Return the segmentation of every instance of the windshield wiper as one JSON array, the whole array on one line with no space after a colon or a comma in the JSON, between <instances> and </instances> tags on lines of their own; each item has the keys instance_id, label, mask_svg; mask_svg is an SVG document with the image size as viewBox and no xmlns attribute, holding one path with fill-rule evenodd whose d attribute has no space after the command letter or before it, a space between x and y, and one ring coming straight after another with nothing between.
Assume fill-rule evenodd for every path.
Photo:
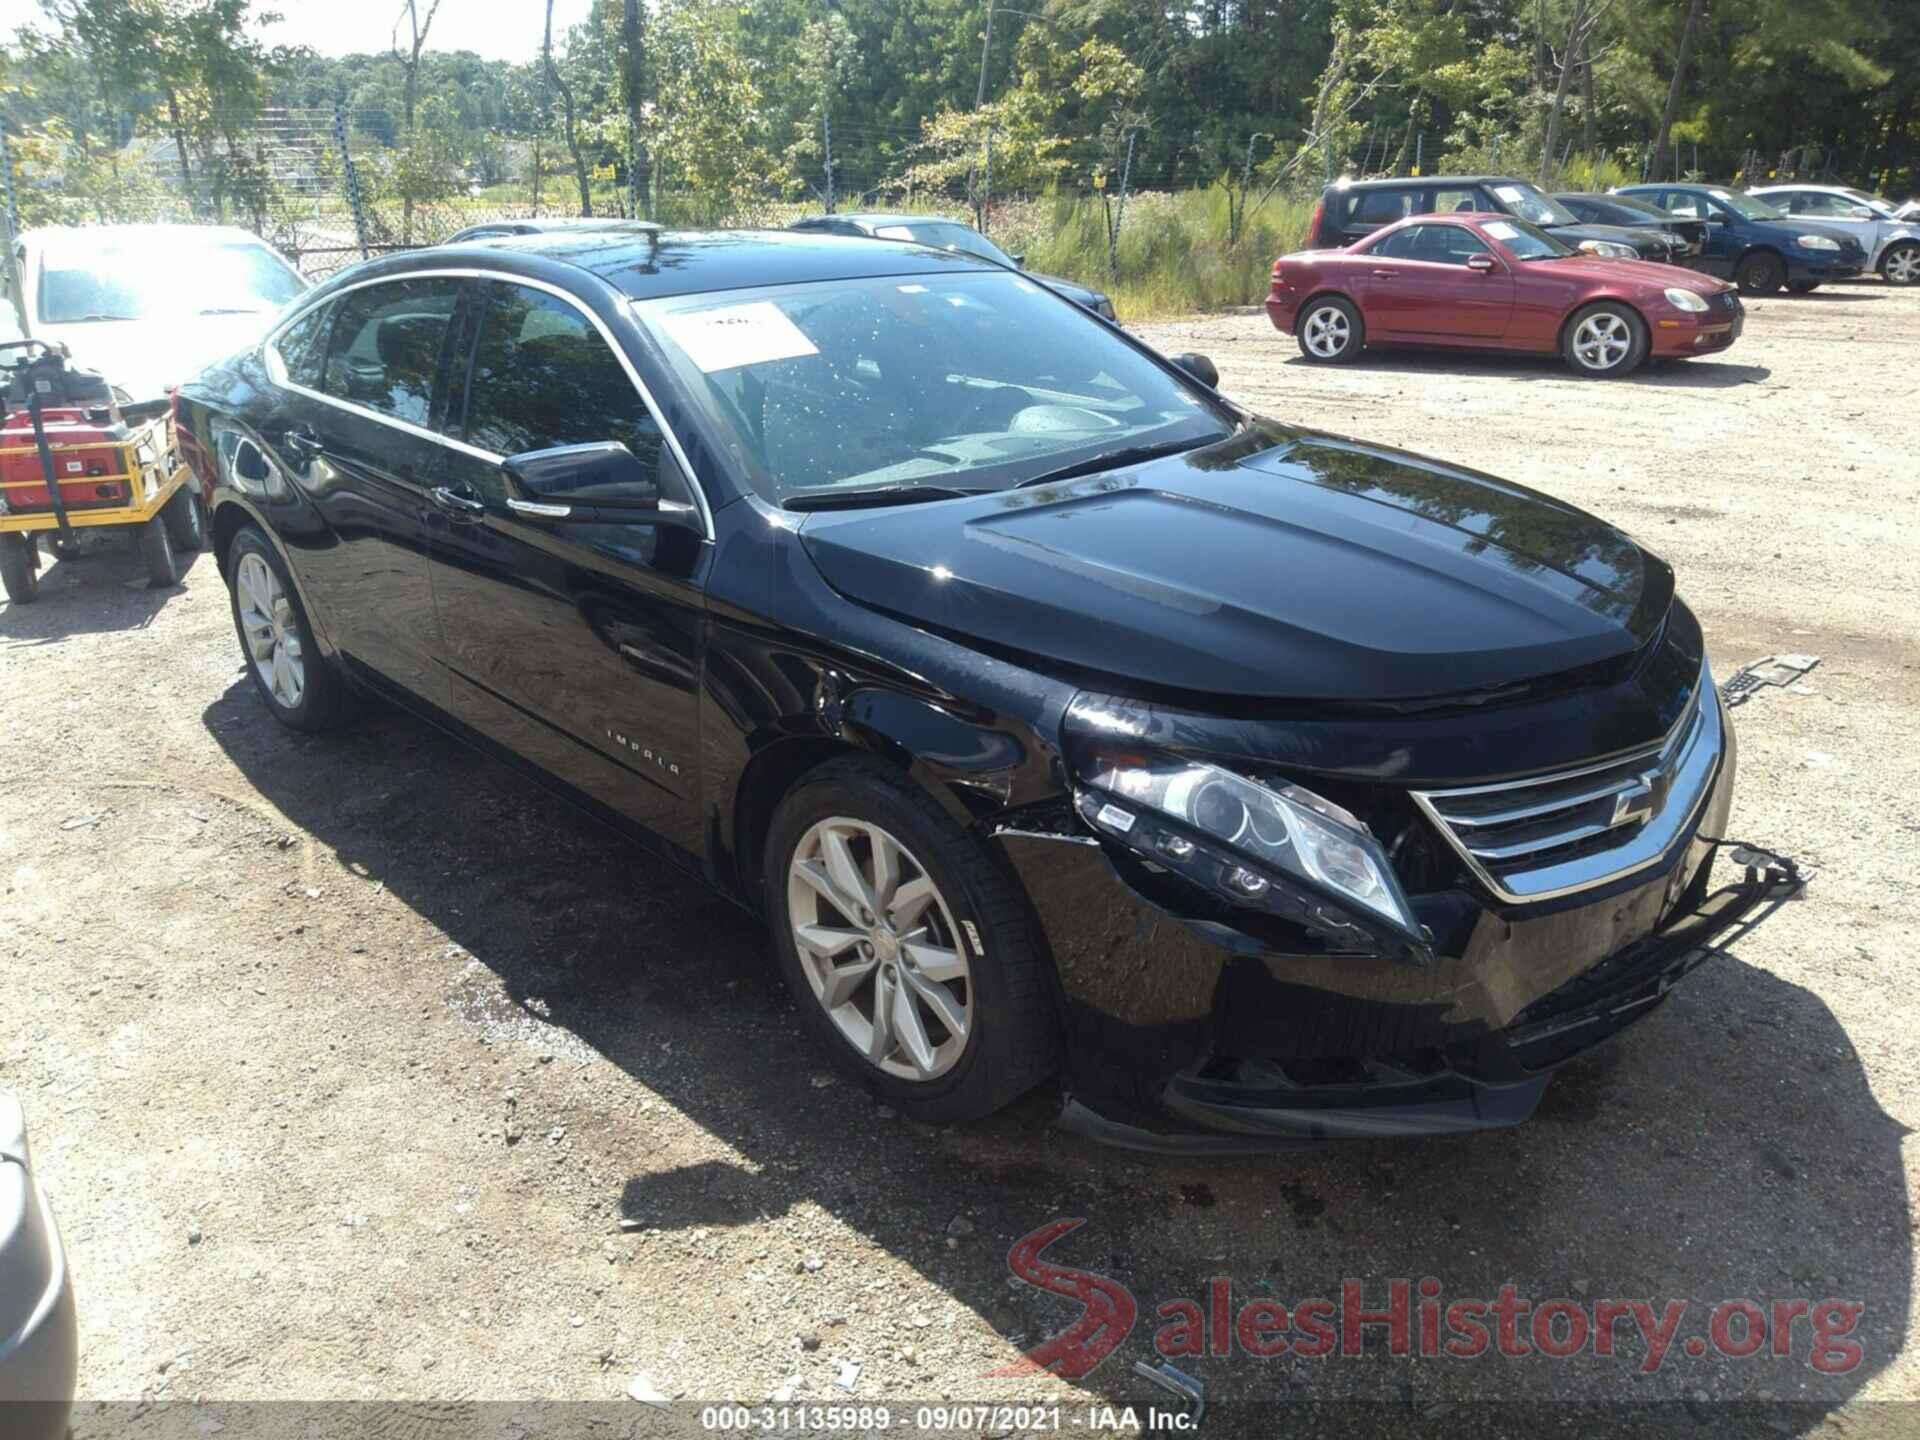
<instances>
[{"instance_id":1,"label":"windshield wiper","mask_svg":"<svg viewBox=\"0 0 1920 1440\"><path fill-rule=\"evenodd\" d=\"M780 504L788 510L811 511L882 506L966 497L988 493L983 490L931 485L902 484L867 487L828 487L798 492L783 499Z\"/></svg>"},{"instance_id":2,"label":"windshield wiper","mask_svg":"<svg viewBox=\"0 0 1920 1440\"><path fill-rule=\"evenodd\" d=\"M1023 480L1013 488L1025 488L1118 468L1194 449L1227 437L1211 437L1122 447L1102 452Z\"/></svg>"},{"instance_id":3,"label":"windshield wiper","mask_svg":"<svg viewBox=\"0 0 1920 1440\"><path fill-rule=\"evenodd\" d=\"M239 314L257 314L262 312L261 307L210 307L199 310L198 314L203 316Z\"/></svg>"},{"instance_id":4,"label":"windshield wiper","mask_svg":"<svg viewBox=\"0 0 1920 1440\"><path fill-rule=\"evenodd\" d=\"M130 322L138 320L140 317L115 314L92 313L48 322L61 324L99 322Z\"/></svg>"}]
</instances>

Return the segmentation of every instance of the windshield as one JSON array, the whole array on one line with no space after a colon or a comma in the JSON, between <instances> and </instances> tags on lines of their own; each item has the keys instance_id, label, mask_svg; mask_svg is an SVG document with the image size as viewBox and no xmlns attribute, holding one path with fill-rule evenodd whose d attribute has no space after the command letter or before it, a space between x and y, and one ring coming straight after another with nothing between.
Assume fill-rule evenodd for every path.
<instances>
[{"instance_id":1,"label":"windshield","mask_svg":"<svg viewBox=\"0 0 1920 1440\"><path fill-rule=\"evenodd\" d=\"M985 236L970 227L952 221L931 221L878 227L874 232L877 237L909 241L938 248L955 250L1011 267L1015 264L1010 257Z\"/></svg>"},{"instance_id":2,"label":"windshield","mask_svg":"<svg viewBox=\"0 0 1920 1440\"><path fill-rule=\"evenodd\" d=\"M118 239L45 254L39 290L38 319L50 324L275 311L306 288L298 275L265 245L237 241L223 243L179 242L146 238Z\"/></svg>"},{"instance_id":3,"label":"windshield","mask_svg":"<svg viewBox=\"0 0 1920 1440\"><path fill-rule=\"evenodd\" d=\"M774 502L825 487L1003 490L1062 467L1122 450L1207 443L1232 433L1232 413L1161 368L1088 314L1015 273L973 273L865 278L636 302L634 310L755 489Z\"/></svg>"},{"instance_id":4,"label":"windshield","mask_svg":"<svg viewBox=\"0 0 1920 1440\"><path fill-rule=\"evenodd\" d=\"M1491 185L1492 193L1507 212L1533 224L1550 226L1578 224L1578 218L1564 206L1533 186L1525 183L1508 182Z\"/></svg>"},{"instance_id":5,"label":"windshield","mask_svg":"<svg viewBox=\"0 0 1920 1440\"><path fill-rule=\"evenodd\" d=\"M1741 217L1750 220L1781 220L1789 218L1785 213L1753 197L1716 188L1706 191L1709 195Z\"/></svg>"},{"instance_id":6,"label":"windshield","mask_svg":"<svg viewBox=\"0 0 1920 1440\"><path fill-rule=\"evenodd\" d=\"M1565 257L1576 254L1575 250L1533 225L1523 221L1502 220L1486 222L1481 228L1489 236L1497 240L1518 260L1531 260Z\"/></svg>"},{"instance_id":7,"label":"windshield","mask_svg":"<svg viewBox=\"0 0 1920 1440\"><path fill-rule=\"evenodd\" d=\"M1890 220L1897 218L1895 208L1888 202L1883 199L1861 191L1849 188L1842 191L1847 199L1872 211L1877 218Z\"/></svg>"}]
</instances>

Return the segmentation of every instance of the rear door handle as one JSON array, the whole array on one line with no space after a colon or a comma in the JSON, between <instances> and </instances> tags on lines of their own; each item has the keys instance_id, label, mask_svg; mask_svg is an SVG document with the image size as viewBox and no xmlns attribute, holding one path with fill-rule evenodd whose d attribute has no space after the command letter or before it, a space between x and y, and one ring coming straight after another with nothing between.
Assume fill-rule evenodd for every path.
<instances>
[{"instance_id":1,"label":"rear door handle","mask_svg":"<svg viewBox=\"0 0 1920 1440\"><path fill-rule=\"evenodd\" d=\"M430 499L442 510L459 517L477 517L485 513L487 507L481 500L462 494L443 485L429 490Z\"/></svg>"}]
</instances>

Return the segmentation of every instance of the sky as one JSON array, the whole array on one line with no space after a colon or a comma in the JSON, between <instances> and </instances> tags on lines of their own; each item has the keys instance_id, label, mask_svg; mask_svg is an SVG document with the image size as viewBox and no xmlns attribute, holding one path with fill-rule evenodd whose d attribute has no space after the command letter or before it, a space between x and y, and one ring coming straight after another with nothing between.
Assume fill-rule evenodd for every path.
<instances>
[{"instance_id":1,"label":"sky","mask_svg":"<svg viewBox=\"0 0 1920 1440\"><path fill-rule=\"evenodd\" d=\"M258 0L255 9L279 11L282 21L259 32L269 44L306 45L327 56L389 49L396 21L401 18L405 0ZM443 50L468 49L490 59L529 60L537 54L544 26L545 0L443 0L429 35L428 48ZM42 12L35 0L0 0L0 36L9 36L23 24L37 23ZM592 0L555 0L554 21L556 36L587 17ZM431 0L418 0L423 16Z\"/></svg>"}]
</instances>

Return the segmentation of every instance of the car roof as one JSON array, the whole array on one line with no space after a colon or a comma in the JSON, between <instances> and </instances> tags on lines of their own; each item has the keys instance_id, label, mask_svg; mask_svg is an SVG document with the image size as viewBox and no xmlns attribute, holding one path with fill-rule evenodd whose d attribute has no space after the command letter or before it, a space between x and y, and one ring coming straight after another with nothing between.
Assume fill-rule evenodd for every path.
<instances>
[{"instance_id":1,"label":"car roof","mask_svg":"<svg viewBox=\"0 0 1920 1440\"><path fill-rule=\"evenodd\" d=\"M1393 177L1364 180L1337 180L1328 188L1354 191L1389 187L1423 185L1453 185L1502 183L1515 184L1533 184L1518 177L1502 174L1483 174L1479 175L1448 175Z\"/></svg>"},{"instance_id":2,"label":"car roof","mask_svg":"<svg viewBox=\"0 0 1920 1440\"><path fill-rule=\"evenodd\" d=\"M21 234L21 243L76 252L132 243L166 243L184 240L201 241L210 244L250 244L272 249L258 236L243 228L231 226L155 223L37 227Z\"/></svg>"},{"instance_id":3,"label":"car roof","mask_svg":"<svg viewBox=\"0 0 1920 1440\"><path fill-rule=\"evenodd\" d=\"M805 217L795 224L817 224L842 222L871 227L887 225L944 224L964 224L944 215L920 213L859 212Z\"/></svg>"},{"instance_id":4,"label":"car roof","mask_svg":"<svg viewBox=\"0 0 1920 1440\"><path fill-rule=\"evenodd\" d=\"M556 269L588 272L630 298L640 299L829 280L963 271L1003 273L1002 268L966 253L872 239L788 230L645 231L576 229L494 238L397 254L342 272L360 280L403 275L414 270L441 269L464 256L493 269L557 281Z\"/></svg>"},{"instance_id":5,"label":"car roof","mask_svg":"<svg viewBox=\"0 0 1920 1440\"><path fill-rule=\"evenodd\" d=\"M449 243L473 232L498 229L502 236L488 236L483 238L502 238L506 235L611 230L647 231L663 228L653 222L626 219L618 217L530 217L480 221L461 228Z\"/></svg>"}]
</instances>

